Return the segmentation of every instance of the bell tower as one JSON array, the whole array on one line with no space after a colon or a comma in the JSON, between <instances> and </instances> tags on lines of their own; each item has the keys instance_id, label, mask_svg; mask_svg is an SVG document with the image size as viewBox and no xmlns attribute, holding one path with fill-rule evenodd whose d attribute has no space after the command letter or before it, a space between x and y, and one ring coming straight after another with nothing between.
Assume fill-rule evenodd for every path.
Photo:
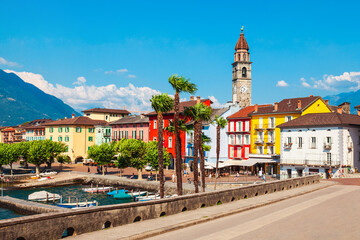
<instances>
[{"instance_id":1,"label":"bell tower","mask_svg":"<svg viewBox=\"0 0 360 240\"><path fill-rule=\"evenodd\" d=\"M237 103L241 108L246 107L251 105L251 66L252 62L250 62L250 58L249 47L244 36L243 31L244 27L242 27L240 36L235 47L234 59L234 63L232 64L233 68L232 101L233 103Z\"/></svg>"}]
</instances>

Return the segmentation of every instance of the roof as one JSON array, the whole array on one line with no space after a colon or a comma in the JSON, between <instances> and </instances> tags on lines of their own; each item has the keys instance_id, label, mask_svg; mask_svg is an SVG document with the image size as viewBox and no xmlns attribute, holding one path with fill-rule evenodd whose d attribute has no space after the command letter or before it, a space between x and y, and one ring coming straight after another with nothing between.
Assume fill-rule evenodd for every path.
<instances>
[{"instance_id":1,"label":"roof","mask_svg":"<svg viewBox=\"0 0 360 240\"><path fill-rule=\"evenodd\" d=\"M236 50L242 49L249 50L249 47L243 33L243 29L242 28L240 36L235 47L235 51Z\"/></svg>"},{"instance_id":2,"label":"roof","mask_svg":"<svg viewBox=\"0 0 360 240\"><path fill-rule=\"evenodd\" d=\"M296 98L284 99L278 103L278 110L274 112L274 105L269 106L265 107L259 107L257 112L251 113L251 115L271 114L278 113L300 113L314 102L319 99L323 99L319 96L312 96L312 95L308 97ZM298 106L298 103L299 99L301 102L301 107L299 110Z\"/></svg>"},{"instance_id":3,"label":"roof","mask_svg":"<svg viewBox=\"0 0 360 240\"><path fill-rule=\"evenodd\" d=\"M136 115L134 116L128 116L115 121L110 122L109 125L124 124L144 123L149 123L149 118L145 116L141 115Z\"/></svg>"},{"instance_id":4,"label":"roof","mask_svg":"<svg viewBox=\"0 0 360 240\"><path fill-rule=\"evenodd\" d=\"M319 113L307 114L290 121L282 124L276 127L283 128L303 127L332 126L355 125L356 125L360 126L360 116L352 114L341 114L336 112L332 112L330 113Z\"/></svg>"},{"instance_id":5,"label":"roof","mask_svg":"<svg viewBox=\"0 0 360 240\"><path fill-rule=\"evenodd\" d=\"M210 121L202 122L203 125L207 125L214 121L215 119L215 115L220 116L225 113L225 112L229 110L229 107L225 107L227 108L220 108L216 109L214 108L212 109L212 113L210 117ZM187 121L186 125L193 125L194 123L194 121L192 120L188 122Z\"/></svg>"},{"instance_id":6,"label":"roof","mask_svg":"<svg viewBox=\"0 0 360 240\"><path fill-rule=\"evenodd\" d=\"M42 128L40 127L44 128L45 127L44 124L47 123L54 121L50 119L37 119L32 121L31 121L21 126L25 129L29 129Z\"/></svg>"},{"instance_id":7,"label":"roof","mask_svg":"<svg viewBox=\"0 0 360 240\"><path fill-rule=\"evenodd\" d=\"M360 108L360 105L358 105L353 108L357 109Z\"/></svg>"},{"instance_id":8,"label":"roof","mask_svg":"<svg viewBox=\"0 0 360 240\"><path fill-rule=\"evenodd\" d=\"M130 114L130 112L129 111L124 109L125 110L119 109L114 109L98 108L94 108L90 109L82 111L84 113L96 112L97 113L109 113L126 114Z\"/></svg>"},{"instance_id":9,"label":"roof","mask_svg":"<svg viewBox=\"0 0 360 240\"><path fill-rule=\"evenodd\" d=\"M179 111L181 113L183 112L186 107L190 107L195 105L197 104L197 100L189 100L191 101L186 101L180 102ZM151 112L145 115L147 116L156 115L158 114L154 111ZM201 99L200 102L203 103L207 101L210 101L212 104L212 101L208 99ZM171 110L171 111L164 113L163 114L163 115L168 114L174 114L174 110Z\"/></svg>"},{"instance_id":10,"label":"roof","mask_svg":"<svg viewBox=\"0 0 360 240\"><path fill-rule=\"evenodd\" d=\"M1 130L3 131L15 131L15 129L11 127L7 128Z\"/></svg>"},{"instance_id":11,"label":"roof","mask_svg":"<svg viewBox=\"0 0 360 240\"><path fill-rule=\"evenodd\" d=\"M249 116L247 116L255 110L255 106L253 105L254 106L249 106L244 108L233 114L226 118L228 119L245 118L249 118ZM262 107L271 106L270 104L266 105L260 105L257 107Z\"/></svg>"},{"instance_id":12,"label":"roof","mask_svg":"<svg viewBox=\"0 0 360 240\"><path fill-rule=\"evenodd\" d=\"M107 124L107 121L103 120L94 120L88 117L82 116L78 117L76 117L67 119L63 119L43 124L46 126L50 126L67 125L87 125L89 126Z\"/></svg>"}]
</instances>

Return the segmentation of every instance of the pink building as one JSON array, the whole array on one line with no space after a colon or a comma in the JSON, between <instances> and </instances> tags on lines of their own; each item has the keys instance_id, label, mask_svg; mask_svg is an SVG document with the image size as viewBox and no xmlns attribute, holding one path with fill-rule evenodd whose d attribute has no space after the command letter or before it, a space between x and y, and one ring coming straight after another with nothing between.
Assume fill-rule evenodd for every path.
<instances>
[{"instance_id":1,"label":"pink building","mask_svg":"<svg viewBox=\"0 0 360 240\"><path fill-rule=\"evenodd\" d=\"M136 116L128 116L118 120L109 123L110 126L112 126L112 141L117 141L123 138L130 139L139 139L145 141L143 142L148 142L149 140L149 118L142 115L138 115Z\"/></svg>"}]
</instances>

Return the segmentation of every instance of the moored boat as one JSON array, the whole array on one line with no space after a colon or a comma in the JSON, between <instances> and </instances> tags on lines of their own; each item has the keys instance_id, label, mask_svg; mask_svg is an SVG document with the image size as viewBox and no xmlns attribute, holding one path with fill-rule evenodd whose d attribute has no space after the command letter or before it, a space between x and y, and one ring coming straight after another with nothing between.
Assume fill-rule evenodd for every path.
<instances>
[{"instance_id":1,"label":"moored boat","mask_svg":"<svg viewBox=\"0 0 360 240\"><path fill-rule=\"evenodd\" d=\"M57 201L61 199L61 196L58 194L52 193L45 191L39 191L28 195L28 200L33 201L46 202L53 201Z\"/></svg>"},{"instance_id":2,"label":"moored boat","mask_svg":"<svg viewBox=\"0 0 360 240\"><path fill-rule=\"evenodd\" d=\"M129 194L127 194L123 192L119 192L119 193L113 195L114 199L123 200L129 200L134 198Z\"/></svg>"},{"instance_id":3,"label":"moored boat","mask_svg":"<svg viewBox=\"0 0 360 240\"><path fill-rule=\"evenodd\" d=\"M70 203L61 203L57 204L58 207L69 208L74 209L90 207L94 207L97 206L97 201L93 200L95 201L76 202Z\"/></svg>"},{"instance_id":4,"label":"moored boat","mask_svg":"<svg viewBox=\"0 0 360 240\"><path fill-rule=\"evenodd\" d=\"M113 195L121 192L126 193L128 192L128 190L122 189L120 190L114 190L107 193L108 196L113 196Z\"/></svg>"},{"instance_id":5,"label":"moored boat","mask_svg":"<svg viewBox=\"0 0 360 240\"><path fill-rule=\"evenodd\" d=\"M100 193L109 192L114 188L112 187L97 187L95 188L92 187L88 188L83 188L82 190L89 193Z\"/></svg>"}]
</instances>

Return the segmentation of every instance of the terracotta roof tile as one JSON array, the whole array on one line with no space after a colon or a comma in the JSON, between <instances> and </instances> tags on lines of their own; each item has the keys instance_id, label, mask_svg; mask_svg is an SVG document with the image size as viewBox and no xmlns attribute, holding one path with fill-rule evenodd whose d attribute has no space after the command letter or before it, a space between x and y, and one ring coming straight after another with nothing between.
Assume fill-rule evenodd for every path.
<instances>
[{"instance_id":1,"label":"terracotta roof tile","mask_svg":"<svg viewBox=\"0 0 360 240\"><path fill-rule=\"evenodd\" d=\"M242 30L239 38L235 47L235 51L236 50L242 49L249 50L249 47L243 33L243 32Z\"/></svg>"},{"instance_id":2,"label":"terracotta roof tile","mask_svg":"<svg viewBox=\"0 0 360 240\"><path fill-rule=\"evenodd\" d=\"M129 111L124 109L125 110L119 109L114 109L98 108L94 108L90 109L82 111L84 113L92 112L101 113L109 113L126 114L130 114L130 112Z\"/></svg>"},{"instance_id":3,"label":"terracotta roof tile","mask_svg":"<svg viewBox=\"0 0 360 240\"><path fill-rule=\"evenodd\" d=\"M336 126L351 125L355 125L360 126L360 116L352 114L340 114L336 112L333 112L329 113L321 113L307 114L290 121L282 124L276 127L282 128L305 127L328 126Z\"/></svg>"},{"instance_id":4,"label":"terracotta roof tile","mask_svg":"<svg viewBox=\"0 0 360 240\"><path fill-rule=\"evenodd\" d=\"M71 118L67 119L63 119L47 123L43 124L46 126L50 126L67 125L91 125L89 126L96 125L106 125L107 123L107 121L101 120L94 120L88 117L81 116L79 117Z\"/></svg>"},{"instance_id":5,"label":"terracotta roof tile","mask_svg":"<svg viewBox=\"0 0 360 240\"><path fill-rule=\"evenodd\" d=\"M109 125L124 124L144 123L149 123L149 118L145 116L138 115L136 116L128 116L118 120L110 122Z\"/></svg>"},{"instance_id":6,"label":"terracotta roof tile","mask_svg":"<svg viewBox=\"0 0 360 240\"><path fill-rule=\"evenodd\" d=\"M179 111L181 113L183 112L186 107L188 107L193 106L197 104L197 100L189 100L191 101L186 101L180 102ZM154 111L151 112L146 114L146 116L156 115L158 114ZM172 111L170 111L162 114L174 114L174 110L171 110ZM209 100L210 99L202 99L199 101L203 103L205 102Z\"/></svg>"},{"instance_id":7,"label":"terracotta roof tile","mask_svg":"<svg viewBox=\"0 0 360 240\"><path fill-rule=\"evenodd\" d=\"M243 118L247 118L250 116L247 116L255 110L255 106L253 105L254 106L249 106L244 108L233 114L226 118L229 119ZM261 107L272 106L270 105L259 105L258 107L260 108Z\"/></svg>"}]
</instances>

